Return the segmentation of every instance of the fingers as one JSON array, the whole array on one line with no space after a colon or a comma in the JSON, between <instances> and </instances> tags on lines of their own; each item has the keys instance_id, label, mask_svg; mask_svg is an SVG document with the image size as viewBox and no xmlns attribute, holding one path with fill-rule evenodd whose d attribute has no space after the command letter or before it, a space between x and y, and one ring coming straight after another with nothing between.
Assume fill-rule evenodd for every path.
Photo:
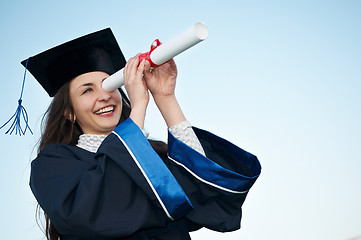
<instances>
[{"instance_id":1,"label":"fingers","mask_svg":"<svg viewBox=\"0 0 361 240\"><path fill-rule=\"evenodd\" d=\"M137 55L129 59L124 69L124 86L128 94L129 99L133 108L139 108L143 111L146 107L148 103L149 99L148 89L143 78L144 67L145 61L142 61L139 65L139 53Z\"/></svg>"},{"instance_id":2,"label":"fingers","mask_svg":"<svg viewBox=\"0 0 361 240\"><path fill-rule=\"evenodd\" d=\"M143 59L141 63L139 65L139 55L141 54L137 54L137 55L129 59L124 69L124 80L125 86L132 85L146 84L145 83L143 77L145 73L145 72L149 72L148 68L150 67L146 66L147 61Z\"/></svg>"},{"instance_id":3,"label":"fingers","mask_svg":"<svg viewBox=\"0 0 361 240\"><path fill-rule=\"evenodd\" d=\"M144 74L144 78L146 79L150 79L150 78L152 75L151 69L151 65L149 61L145 60L144 63L144 72L143 70Z\"/></svg>"},{"instance_id":4,"label":"fingers","mask_svg":"<svg viewBox=\"0 0 361 240\"><path fill-rule=\"evenodd\" d=\"M173 69L177 69L176 63L175 63L174 59L172 59L168 61L170 65L171 68Z\"/></svg>"},{"instance_id":5,"label":"fingers","mask_svg":"<svg viewBox=\"0 0 361 240\"><path fill-rule=\"evenodd\" d=\"M137 68L139 64L139 55L141 54L137 54L137 55L129 59L124 69L124 71L123 73L125 81L127 80L131 80L133 79L132 76L136 76L137 72Z\"/></svg>"},{"instance_id":6,"label":"fingers","mask_svg":"<svg viewBox=\"0 0 361 240\"><path fill-rule=\"evenodd\" d=\"M144 72L145 66L145 62L146 62L144 58L137 68L137 72L136 74L138 78L142 78ZM140 60L136 61L139 62L139 61Z\"/></svg>"},{"instance_id":7,"label":"fingers","mask_svg":"<svg viewBox=\"0 0 361 240\"><path fill-rule=\"evenodd\" d=\"M144 63L145 69L144 67L145 72L149 72L151 67L151 65L149 61L144 59L145 61L145 65Z\"/></svg>"}]
</instances>

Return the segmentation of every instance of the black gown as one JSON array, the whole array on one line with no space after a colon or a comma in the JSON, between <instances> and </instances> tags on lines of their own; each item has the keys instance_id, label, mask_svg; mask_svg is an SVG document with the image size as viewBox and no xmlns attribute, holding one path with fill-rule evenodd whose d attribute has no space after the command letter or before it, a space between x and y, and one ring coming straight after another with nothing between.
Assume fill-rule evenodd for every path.
<instances>
[{"instance_id":1,"label":"black gown","mask_svg":"<svg viewBox=\"0 0 361 240\"><path fill-rule=\"evenodd\" d=\"M108 239L153 240L157 239L178 240L190 239L189 232L205 227L217 231L224 232L236 230L240 227L241 207L249 190L260 174L261 166L256 157L225 140L203 130L193 128L205 151L206 157L184 144L169 133L168 138L168 157L162 160L152 148L142 132L130 118L116 128L102 143L97 152L93 153L78 147L62 144L51 144L44 148L32 163L30 185L35 197L63 239Z\"/></svg>"}]
</instances>

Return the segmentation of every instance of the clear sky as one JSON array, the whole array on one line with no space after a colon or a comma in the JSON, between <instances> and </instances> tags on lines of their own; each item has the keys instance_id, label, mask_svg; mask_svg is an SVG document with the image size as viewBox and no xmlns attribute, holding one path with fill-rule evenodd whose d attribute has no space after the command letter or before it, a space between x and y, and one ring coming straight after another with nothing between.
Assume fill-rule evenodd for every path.
<instances>
[{"instance_id":1,"label":"clear sky","mask_svg":"<svg viewBox=\"0 0 361 240\"><path fill-rule=\"evenodd\" d=\"M199 21L205 22L210 30L208 39L175 58L179 72L176 94L188 119L193 125L210 131L225 138L258 156L263 168L262 174L251 190L243 206L242 229L225 235L202 229L192 235L193 239L224 240L233 239L260 240L266 239L297 240L347 240L361 235L361 59L361 1L356 0L256 1L189 1L123 1L119 0L93 1L36 1L2 0L0 4L0 41L1 105L0 124L6 122L16 109L24 71L20 61L61 43L107 27L111 27L126 58L147 50L155 38L166 41ZM36 224L35 217L36 202L28 186L30 162L36 155L35 145L40 133L40 119L51 100L32 76L28 74L23 100L23 104L29 113L30 125L35 134L20 137L4 135L5 129L0 130L0 141L2 153L0 176L1 239L42 239L43 235ZM148 109L146 127L152 137L166 140L166 126L152 102Z\"/></svg>"}]
</instances>

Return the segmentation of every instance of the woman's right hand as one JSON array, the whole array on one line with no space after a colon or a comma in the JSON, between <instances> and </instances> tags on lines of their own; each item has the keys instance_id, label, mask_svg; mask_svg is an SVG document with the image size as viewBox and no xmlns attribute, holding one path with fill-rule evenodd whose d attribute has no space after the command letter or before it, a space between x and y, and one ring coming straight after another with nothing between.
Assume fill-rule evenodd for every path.
<instances>
[{"instance_id":1,"label":"woman's right hand","mask_svg":"<svg viewBox=\"0 0 361 240\"><path fill-rule=\"evenodd\" d=\"M128 95L131 105L131 112L130 117L142 130L144 127L144 122L146 110L149 100L149 93L148 88L143 78L143 74L145 61L144 59L139 65L139 53L136 56L129 59L124 69L123 75L124 77L124 85Z\"/></svg>"}]
</instances>

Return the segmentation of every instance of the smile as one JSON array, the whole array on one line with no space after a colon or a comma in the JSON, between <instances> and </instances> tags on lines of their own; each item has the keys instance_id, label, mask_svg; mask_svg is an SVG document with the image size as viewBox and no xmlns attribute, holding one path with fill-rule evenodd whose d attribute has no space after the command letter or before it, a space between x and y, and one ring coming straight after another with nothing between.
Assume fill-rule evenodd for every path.
<instances>
[{"instance_id":1,"label":"smile","mask_svg":"<svg viewBox=\"0 0 361 240\"><path fill-rule=\"evenodd\" d=\"M115 106L109 106L102 108L95 112L96 115L106 114L110 113L114 111Z\"/></svg>"}]
</instances>

